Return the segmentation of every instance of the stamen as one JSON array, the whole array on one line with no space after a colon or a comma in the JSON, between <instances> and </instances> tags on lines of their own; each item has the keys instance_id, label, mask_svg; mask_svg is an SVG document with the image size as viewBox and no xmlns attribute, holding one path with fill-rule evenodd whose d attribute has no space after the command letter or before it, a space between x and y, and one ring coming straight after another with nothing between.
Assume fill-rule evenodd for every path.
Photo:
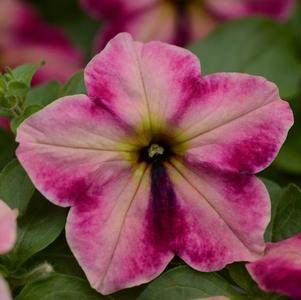
<instances>
[{"instance_id":1,"label":"stamen","mask_svg":"<svg viewBox=\"0 0 301 300\"><path fill-rule=\"evenodd\" d=\"M163 155L164 152L164 148L160 146L157 144L152 144L148 149L148 154L150 158L152 158L156 155Z\"/></svg>"}]
</instances>

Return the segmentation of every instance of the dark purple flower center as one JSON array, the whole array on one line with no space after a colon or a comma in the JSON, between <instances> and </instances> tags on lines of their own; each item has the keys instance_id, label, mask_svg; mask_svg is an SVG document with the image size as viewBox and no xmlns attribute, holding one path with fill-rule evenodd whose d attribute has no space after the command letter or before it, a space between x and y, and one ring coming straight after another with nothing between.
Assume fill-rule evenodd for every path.
<instances>
[{"instance_id":1,"label":"dark purple flower center","mask_svg":"<svg viewBox=\"0 0 301 300\"><path fill-rule=\"evenodd\" d=\"M142 162L146 162L150 164L154 164L161 163L170 159L170 158L173 154L170 144L165 140L163 139L153 139L147 146L143 147L139 150L139 161Z\"/></svg>"}]
</instances>

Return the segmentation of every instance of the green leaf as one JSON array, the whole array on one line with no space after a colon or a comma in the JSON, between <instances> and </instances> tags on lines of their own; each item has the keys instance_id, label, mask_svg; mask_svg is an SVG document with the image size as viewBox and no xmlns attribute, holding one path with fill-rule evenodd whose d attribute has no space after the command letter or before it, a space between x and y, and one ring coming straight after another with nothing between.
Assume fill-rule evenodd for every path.
<instances>
[{"instance_id":1,"label":"green leaf","mask_svg":"<svg viewBox=\"0 0 301 300\"><path fill-rule=\"evenodd\" d=\"M42 107L43 107L49 104L55 100L59 97L60 90L61 88L59 83L55 81L51 81L44 84L36 86L30 89L26 99L25 106L38 105Z\"/></svg>"},{"instance_id":2,"label":"green leaf","mask_svg":"<svg viewBox=\"0 0 301 300\"><path fill-rule=\"evenodd\" d=\"M288 136L277 157L273 165L279 169L286 172L290 173L294 175L301 175L301 138L300 140L301 125L299 121L301 119L300 112L298 116L295 112L296 121L294 125L289 132ZM297 100L298 100L298 106L301 100L301 96L300 95ZM298 109L299 111L299 106Z\"/></svg>"},{"instance_id":3,"label":"green leaf","mask_svg":"<svg viewBox=\"0 0 301 300\"><path fill-rule=\"evenodd\" d=\"M17 241L13 250L6 255L4 255L4 262L10 269L15 269L21 265L32 256L52 243L61 233L64 227L67 213L66 209L61 208L52 204L39 194L37 192L30 202L25 215L18 220L18 224Z\"/></svg>"},{"instance_id":4,"label":"green leaf","mask_svg":"<svg viewBox=\"0 0 301 300\"><path fill-rule=\"evenodd\" d=\"M282 98L288 98L293 96L298 92L301 75L301 63L290 32L285 26L271 20L253 17L233 21L226 23L211 35L197 43L192 45L190 49L201 59L203 74L206 74L225 71L228 72L240 72L263 76L277 84L279 88Z\"/></svg>"},{"instance_id":5,"label":"green leaf","mask_svg":"<svg viewBox=\"0 0 301 300\"><path fill-rule=\"evenodd\" d=\"M50 263L54 270L56 272L68 275L72 275L78 277L85 278L84 272L83 272L75 258L69 248L66 241L64 234L61 234L59 238L57 239L50 245L46 248L35 255L27 262L25 267L30 268L37 264L40 264L44 262Z\"/></svg>"},{"instance_id":6,"label":"green leaf","mask_svg":"<svg viewBox=\"0 0 301 300\"><path fill-rule=\"evenodd\" d=\"M243 289L248 292L249 296L251 294L255 296L255 295L260 293L260 290L259 290L257 285L253 280L246 269L245 264L246 263L239 262L238 263L234 263L230 265L227 267L229 274L232 279L237 285Z\"/></svg>"},{"instance_id":7,"label":"green leaf","mask_svg":"<svg viewBox=\"0 0 301 300\"><path fill-rule=\"evenodd\" d=\"M296 5L293 16L289 21L288 24L289 28L294 32L297 42L299 42L299 46L301 46L301 28L300 24L301 14L301 1L299 0L297 2L296 0Z\"/></svg>"},{"instance_id":8,"label":"green leaf","mask_svg":"<svg viewBox=\"0 0 301 300\"><path fill-rule=\"evenodd\" d=\"M4 94L6 92L7 88L7 83L4 77L0 75L0 94Z\"/></svg>"},{"instance_id":9,"label":"green leaf","mask_svg":"<svg viewBox=\"0 0 301 300\"><path fill-rule=\"evenodd\" d=\"M191 269L186 266L181 266L172 269L166 272L147 286L144 291L138 299L139 300L164 300L168 299L179 300L183 300L213 296L228 296L231 300L242 299L247 299L240 294L222 277L216 273L202 273Z\"/></svg>"},{"instance_id":10,"label":"green leaf","mask_svg":"<svg viewBox=\"0 0 301 300\"><path fill-rule=\"evenodd\" d=\"M82 94L86 94L86 90L84 82L84 74L83 69L72 76L71 78L62 89L60 93L60 97L62 97L70 95Z\"/></svg>"},{"instance_id":11,"label":"green leaf","mask_svg":"<svg viewBox=\"0 0 301 300\"><path fill-rule=\"evenodd\" d=\"M275 217L277 212L279 202L281 198L282 193L282 189L279 185L272 181L267 179L262 178L261 180L263 181L269 193L271 201L271 219L265 233L265 241L267 242L271 242L272 240L274 224Z\"/></svg>"},{"instance_id":12,"label":"green leaf","mask_svg":"<svg viewBox=\"0 0 301 300\"><path fill-rule=\"evenodd\" d=\"M24 83L29 87L31 83L31 81L34 75L37 71L40 68L41 64L24 64L12 70L12 74L13 74L15 80Z\"/></svg>"},{"instance_id":13,"label":"green leaf","mask_svg":"<svg viewBox=\"0 0 301 300\"><path fill-rule=\"evenodd\" d=\"M76 277L59 274L54 274L46 280L36 282L25 286L18 296L14 300L106 300L113 299L109 296L103 296L99 294L94 290L90 287L87 281Z\"/></svg>"},{"instance_id":14,"label":"green leaf","mask_svg":"<svg viewBox=\"0 0 301 300\"><path fill-rule=\"evenodd\" d=\"M6 131L1 128L0 129L0 170L9 162L13 159L16 147L17 147L17 144L15 143L15 139L13 135L9 132Z\"/></svg>"},{"instance_id":15,"label":"green leaf","mask_svg":"<svg viewBox=\"0 0 301 300\"><path fill-rule=\"evenodd\" d=\"M0 117L12 117L13 116L12 112L5 110L1 110L1 108L0 109ZM3 98L2 99L0 95L1 100L0 98L0 103L1 101ZM1 103L0 105L1 106Z\"/></svg>"},{"instance_id":16,"label":"green leaf","mask_svg":"<svg viewBox=\"0 0 301 300\"><path fill-rule=\"evenodd\" d=\"M145 284L146 285L141 285L126 289L119 291L111 295L112 296L114 300L126 300L139 299L139 297L147 285Z\"/></svg>"},{"instance_id":17,"label":"green leaf","mask_svg":"<svg viewBox=\"0 0 301 300\"><path fill-rule=\"evenodd\" d=\"M29 88L25 83L17 81L10 81L8 85L8 90L6 94L6 96L10 96L23 97L25 96L29 89Z\"/></svg>"},{"instance_id":18,"label":"green leaf","mask_svg":"<svg viewBox=\"0 0 301 300\"><path fill-rule=\"evenodd\" d=\"M42 107L38 105L31 105L26 108L22 115L17 117L13 118L10 125L12 132L16 133L17 129L21 123L34 113L40 110Z\"/></svg>"},{"instance_id":19,"label":"green leaf","mask_svg":"<svg viewBox=\"0 0 301 300\"><path fill-rule=\"evenodd\" d=\"M291 184L283 189L277 208L274 220L273 231L273 241L276 242L290 237L300 232L301 232L301 190L295 184Z\"/></svg>"},{"instance_id":20,"label":"green leaf","mask_svg":"<svg viewBox=\"0 0 301 300\"><path fill-rule=\"evenodd\" d=\"M0 175L0 199L4 200L11 208L17 208L20 216L24 214L27 208L29 202L34 193L35 189L31 181L22 167L16 159L14 159L3 169Z\"/></svg>"}]
</instances>

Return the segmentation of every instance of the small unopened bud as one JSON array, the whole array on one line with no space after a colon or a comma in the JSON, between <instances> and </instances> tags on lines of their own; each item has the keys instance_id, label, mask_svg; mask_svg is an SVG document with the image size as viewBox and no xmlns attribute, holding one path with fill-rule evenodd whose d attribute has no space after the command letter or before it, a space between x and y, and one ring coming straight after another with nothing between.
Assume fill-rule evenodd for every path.
<instances>
[{"instance_id":1,"label":"small unopened bud","mask_svg":"<svg viewBox=\"0 0 301 300\"><path fill-rule=\"evenodd\" d=\"M52 266L48 263L46 262L39 265L27 273L21 275L15 276L11 276L10 278L10 282L12 282L13 286L22 286L31 283L48 278L51 274L54 271Z\"/></svg>"}]
</instances>

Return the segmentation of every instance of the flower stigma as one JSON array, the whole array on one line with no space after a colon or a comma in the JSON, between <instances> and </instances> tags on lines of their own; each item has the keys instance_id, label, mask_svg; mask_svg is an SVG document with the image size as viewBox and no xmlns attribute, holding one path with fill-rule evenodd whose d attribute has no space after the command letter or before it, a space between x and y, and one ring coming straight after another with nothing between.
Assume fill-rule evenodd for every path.
<instances>
[{"instance_id":1,"label":"flower stigma","mask_svg":"<svg viewBox=\"0 0 301 300\"><path fill-rule=\"evenodd\" d=\"M157 155L163 155L164 151L164 148L157 144L152 144L148 149L148 154L150 158L152 158Z\"/></svg>"}]
</instances>

